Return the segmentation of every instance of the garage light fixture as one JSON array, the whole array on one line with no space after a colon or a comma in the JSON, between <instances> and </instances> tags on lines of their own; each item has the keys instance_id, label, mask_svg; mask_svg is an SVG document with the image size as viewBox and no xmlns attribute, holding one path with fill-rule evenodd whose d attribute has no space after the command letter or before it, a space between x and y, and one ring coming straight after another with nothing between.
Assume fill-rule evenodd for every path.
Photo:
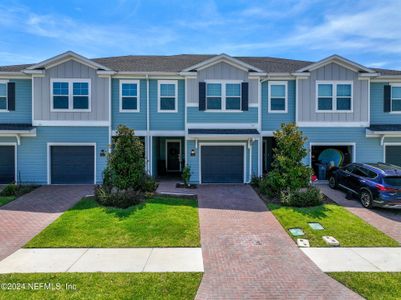
<instances>
[{"instance_id":1,"label":"garage light fixture","mask_svg":"<svg viewBox=\"0 0 401 300\"><path fill-rule=\"evenodd\" d=\"M100 152L100 156L103 157L107 156L106 155L105 151L103 148Z\"/></svg>"},{"instance_id":2,"label":"garage light fixture","mask_svg":"<svg viewBox=\"0 0 401 300\"><path fill-rule=\"evenodd\" d=\"M191 152L190 156L191 154L191 156L195 156L196 154L194 149L192 149Z\"/></svg>"}]
</instances>

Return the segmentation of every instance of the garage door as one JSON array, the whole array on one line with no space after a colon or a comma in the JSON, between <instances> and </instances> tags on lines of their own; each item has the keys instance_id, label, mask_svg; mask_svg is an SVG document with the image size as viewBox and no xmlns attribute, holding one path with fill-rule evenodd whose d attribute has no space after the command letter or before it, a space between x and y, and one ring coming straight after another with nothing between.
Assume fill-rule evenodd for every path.
<instances>
[{"instance_id":1,"label":"garage door","mask_svg":"<svg viewBox=\"0 0 401 300\"><path fill-rule=\"evenodd\" d=\"M4 184L11 183L15 181L15 150L14 146L0 146L0 184Z\"/></svg>"},{"instance_id":2,"label":"garage door","mask_svg":"<svg viewBox=\"0 0 401 300\"><path fill-rule=\"evenodd\" d=\"M94 184L94 146L51 146L51 184Z\"/></svg>"},{"instance_id":3,"label":"garage door","mask_svg":"<svg viewBox=\"0 0 401 300\"><path fill-rule=\"evenodd\" d=\"M201 151L201 177L202 183L243 183L244 181L243 174L244 176L244 147L240 146L202 146Z\"/></svg>"},{"instance_id":4,"label":"garage door","mask_svg":"<svg viewBox=\"0 0 401 300\"><path fill-rule=\"evenodd\" d=\"M401 166L401 146L394 146L387 145L385 148L386 153L385 154L386 159L386 163L388 163Z\"/></svg>"}]
</instances>

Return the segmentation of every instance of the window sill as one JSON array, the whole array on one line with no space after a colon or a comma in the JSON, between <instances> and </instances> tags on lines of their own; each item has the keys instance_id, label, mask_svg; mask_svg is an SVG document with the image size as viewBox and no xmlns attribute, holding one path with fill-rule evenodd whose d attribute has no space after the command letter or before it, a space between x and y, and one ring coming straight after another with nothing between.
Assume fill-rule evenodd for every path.
<instances>
[{"instance_id":1,"label":"window sill","mask_svg":"<svg viewBox=\"0 0 401 300\"><path fill-rule=\"evenodd\" d=\"M203 112L218 113L241 113L245 111L240 110L206 110Z\"/></svg>"},{"instance_id":2,"label":"window sill","mask_svg":"<svg viewBox=\"0 0 401 300\"><path fill-rule=\"evenodd\" d=\"M325 111L321 110L317 110L317 111L314 112L317 113L341 113L339 114L344 113L353 113L352 109L351 111L341 110L329 110Z\"/></svg>"},{"instance_id":3,"label":"window sill","mask_svg":"<svg viewBox=\"0 0 401 300\"><path fill-rule=\"evenodd\" d=\"M82 112L91 112L91 110L85 109L51 109L51 112L65 112L69 113Z\"/></svg>"},{"instance_id":4,"label":"window sill","mask_svg":"<svg viewBox=\"0 0 401 300\"><path fill-rule=\"evenodd\" d=\"M269 110L268 113L275 114L286 114L289 112L287 110L273 111Z\"/></svg>"},{"instance_id":5,"label":"window sill","mask_svg":"<svg viewBox=\"0 0 401 300\"><path fill-rule=\"evenodd\" d=\"M141 111L139 110L119 110L120 113L138 113Z\"/></svg>"},{"instance_id":6,"label":"window sill","mask_svg":"<svg viewBox=\"0 0 401 300\"><path fill-rule=\"evenodd\" d=\"M176 110L170 110L172 111L168 110L159 110L156 112L161 113L178 113L178 111Z\"/></svg>"}]
</instances>

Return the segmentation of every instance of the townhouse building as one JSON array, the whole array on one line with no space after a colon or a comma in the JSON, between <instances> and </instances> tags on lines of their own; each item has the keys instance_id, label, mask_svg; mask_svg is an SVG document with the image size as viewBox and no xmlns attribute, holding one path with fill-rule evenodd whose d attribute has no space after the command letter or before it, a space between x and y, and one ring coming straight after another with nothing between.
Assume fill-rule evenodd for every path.
<instances>
[{"instance_id":1,"label":"townhouse building","mask_svg":"<svg viewBox=\"0 0 401 300\"><path fill-rule=\"evenodd\" d=\"M262 57L232 57L226 54L216 55L128 56L90 59L70 51L36 64L7 66L0 67L0 183L77 184L101 183L103 171L106 165L106 155L118 125L123 124L135 130L135 134L141 138L145 146L146 169L154 176L177 175L185 165L191 166L191 181L195 183L249 183L252 177L268 172L272 162L275 143L273 133L282 123L295 122L309 139L305 145L309 153L304 163L311 165L324 181L322 156L334 155L337 164L343 165L350 162L375 162L382 161L401 165L401 71L370 68L336 55L314 62Z\"/></svg>"}]
</instances>

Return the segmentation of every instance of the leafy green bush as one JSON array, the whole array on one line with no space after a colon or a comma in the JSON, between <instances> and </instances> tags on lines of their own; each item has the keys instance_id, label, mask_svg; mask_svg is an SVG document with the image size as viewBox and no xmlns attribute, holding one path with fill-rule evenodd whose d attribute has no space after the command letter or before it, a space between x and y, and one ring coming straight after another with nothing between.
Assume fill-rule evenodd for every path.
<instances>
[{"instance_id":1,"label":"leafy green bush","mask_svg":"<svg viewBox=\"0 0 401 300\"><path fill-rule=\"evenodd\" d=\"M155 192L158 186L158 184L153 176L145 175L143 179L143 181L141 185L141 191L145 192L146 193L151 193Z\"/></svg>"},{"instance_id":2,"label":"leafy green bush","mask_svg":"<svg viewBox=\"0 0 401 300\"><path fill-rule=\"evenodd\" d=\"M290 190L280 192L280 203L286 206L305 207L316 206L322 204L323 199L323 195L321 194L320 190L315 187L309 186L310 187L292 191Z\"/></svg>"},{"instance_id":3,"label":"leafy green bush","mask_svg":"<svg viewBox=\"0 0 401 300\"><path fill-rule=\"evenodd\" d=\"M272 197L279 197L281 192L288 190L292 191L307 187L309 183L312 171L311 168L303 164L302 160L306 157L307 151L304 146L306 139L294 123L290 123L286 124L282 124L280 130L273 133L276 141L277 146L273 150L274 156L271 169L267 176L263 178L260 184L260 189L262 193Z\"/></svg>"},{"instance_id":4,"label":"leafy green bush","mask_svg":"<svg viewBox=\"0 0 401 300\"><path fill-rule=\"evenodd\" d=\"M15 196L17 191L18 186L14 184L8 184L0 193L1 196Z\"/></svg>"},{"instance_id":5,"label":"leafy green bush","mask_svg":"<svg viewBox=\"0 0 401 300\"><path fill-rule=\"evenodd\" d=\"M104 206L109 206L121 208L126 208L140 203L145 199L143 191L136 191L131 188L126 190L120 190L114 189L109 191L105 188L101 186L97 186L95 189L95 198L98 203Z\"/></svg>"},{"instance_id":6,"label":"leafy green bush","mask_svg":"<svg viewBox=\"0 0 401 300\"><path fill-rule=\"evenodd\" d=\"M13 196L18 197L30 192L39 186L35 185L23 185L9 184L0 192L0 196Z\"/></svg>"},{"instance_id":7,"label":"leafy green bush","mask_svg":"<svg viewBox=\"0 0 401 300\"><path fill-rule=\"evenodd\" d=\"M260 188L261 180L262 182L263 177L259 176L254 176L256 175L252 176L250 184L255 187Z\"/></svg>"},{"instance_id":8,"label":"leafy green bush","mask_svg":"<svg viewBox=\"0 0 401 300\"><path fill-rule=\"evenodd\" d=\"M191 169L189 165L185 165L185 166L182 172L182 178L184 182L184 185L187 186L188 186L190 181L191 175Z\"/></svg>"}]
</instances>

